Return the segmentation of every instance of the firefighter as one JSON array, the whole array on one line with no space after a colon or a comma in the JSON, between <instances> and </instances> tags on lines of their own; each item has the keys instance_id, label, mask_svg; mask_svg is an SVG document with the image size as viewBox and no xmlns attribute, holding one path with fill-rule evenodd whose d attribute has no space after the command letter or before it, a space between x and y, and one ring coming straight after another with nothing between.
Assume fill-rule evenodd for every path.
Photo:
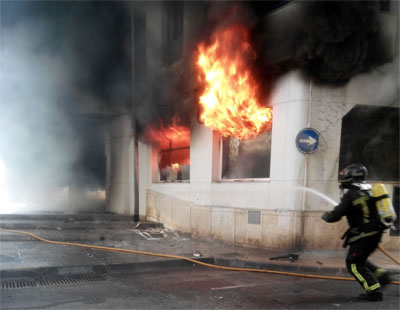
<instances>
[{"instance_id":1,"label":"firefighter","mask_svg":"<svg viewBox=\"0 0 400 310\"><path fill-rule=\"evenodd\" d=\"M387 271L376 266L367 260L368 258L378 246L385 228L380 222L371 191L371 185L366 183L367 173L367 168L360 164L352 164L339 172L339 187L341 190L342 196L340 204L331 211L323 214L322 219L329 223L337 222L345 215L350 227L342 237L345 241L343 247L350 246L346 259L346 268L365 290L365 294L359 295L359 299L371 301L383 301L382 287L391 282Z\"/></svg>"}]
</instances>

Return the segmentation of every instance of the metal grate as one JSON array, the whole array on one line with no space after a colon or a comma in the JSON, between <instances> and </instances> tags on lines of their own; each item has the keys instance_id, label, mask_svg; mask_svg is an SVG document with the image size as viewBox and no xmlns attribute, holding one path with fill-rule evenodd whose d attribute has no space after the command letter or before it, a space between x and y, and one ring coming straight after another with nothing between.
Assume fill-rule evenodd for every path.
<instances>
[{"instance_id":1,"label":"metal grate","mask_svg":"<svg viewBox=\"0 0 400 310\"><path fill-rule=\"evenodd\" d=\"M25 280L11 281L1 281L1 289L11 289L26 288L39 287L48 286L63 285L74 284L87 283L101 281L105 281L107 277L100 275L102 276L77 276L65 278L43 280L23 281Z\"/></svg>"}]
</instances>

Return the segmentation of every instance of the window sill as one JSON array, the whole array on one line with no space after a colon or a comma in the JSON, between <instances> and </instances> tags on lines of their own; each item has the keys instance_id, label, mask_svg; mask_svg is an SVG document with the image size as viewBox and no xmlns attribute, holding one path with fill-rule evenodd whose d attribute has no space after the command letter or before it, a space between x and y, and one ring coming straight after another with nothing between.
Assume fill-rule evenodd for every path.
<instances>
[{"instance_id":1,"label":"window sill","mask_svg":"<svg viewBox=\"0 0 400 310\"><path fill-rule=\"evenodd\" d=\"M272 180L269 178L258 178L256 179L224 179L216 181L213 181L213 183L256 183L269 182Z\"/></svg>"},{"instance_id":2,"label":"window sill","mask_svg":"<svg viewBox=\"0 0 400 310\"><path fill-rule=\"evenodd\" d=\"M152 182L152 184L183 184L181 183L186 184L190 183L190 180L178 180L174 181L162 181Z\"/></svg>"}]
</instances>

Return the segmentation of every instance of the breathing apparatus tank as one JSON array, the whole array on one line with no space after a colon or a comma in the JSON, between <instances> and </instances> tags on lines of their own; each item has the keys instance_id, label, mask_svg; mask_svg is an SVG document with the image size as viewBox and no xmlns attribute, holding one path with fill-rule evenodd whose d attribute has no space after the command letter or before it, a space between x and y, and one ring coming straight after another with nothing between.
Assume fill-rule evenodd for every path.
<instances>
[{"instance_id":1,"label":"breathing apparatus tank","mask_svg":"<svg viewBox=\"0 0 400 310\"><path fill-rule=\"evenodd\" d=\"M387 229L393 224L397 217L389 196L385 186L380 183L372 184L372 188L371 190L373 198L374 198L380 221Z\"/></svg>"}]
</instances>

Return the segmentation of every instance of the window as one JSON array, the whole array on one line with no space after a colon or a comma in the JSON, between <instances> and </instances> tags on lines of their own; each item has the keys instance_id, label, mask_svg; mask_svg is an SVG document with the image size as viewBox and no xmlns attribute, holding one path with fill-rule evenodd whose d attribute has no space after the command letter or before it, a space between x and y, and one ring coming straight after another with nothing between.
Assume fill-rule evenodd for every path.
<instances>
[{"instance_id":1,"label":"window","mask_svg":"<svg viewBox=\"0 0 400 310\"><path fill-rule=\"evenodd\" d=\"M231 137L222 138L222 168L221 179L244 179L269 178L270 174L271 133L271 131L269 131L249 140L241 140Z\"/></svg>"},{"instance_id":2,"label":"window","mask_svg":"<svg viewBox=\"0 0 400 310\"><path fill-rule=\"evenodd\" d=\"M152 142L153 174L153 182L164 181L172 182L190 180L190 130L188 126L176 125L176 119L173 119L172 124L167 127L161 125L157 128L149 127L146 134L146 139Z\"/></svg>"},{"instance_id":3,"label":"window","mask_svg":"<svg viewBox=\"0 0 400 310\"><path fill-rule=\"evenodd\" d=\"M160 181L181 181L190 179L190 141L178 141L168 140L167 145L161 146L159 154L159 159Z\"/></svg>"},{"instance_id":4,"label":"window","mask_svg":"<svg viewBox=\"0 0 400 310\"><path fill-rule=\"evenodd\" d=\"M400 127L399 125L400 109L398 108L361 105L357 105L342 118L342 126L340 152L339 163L339 171L349 165L355 163L360 163L366 166L368 170L368 181L398 182L400 176L399 169L399 135Z\"/></svg>"}]
</instances>

